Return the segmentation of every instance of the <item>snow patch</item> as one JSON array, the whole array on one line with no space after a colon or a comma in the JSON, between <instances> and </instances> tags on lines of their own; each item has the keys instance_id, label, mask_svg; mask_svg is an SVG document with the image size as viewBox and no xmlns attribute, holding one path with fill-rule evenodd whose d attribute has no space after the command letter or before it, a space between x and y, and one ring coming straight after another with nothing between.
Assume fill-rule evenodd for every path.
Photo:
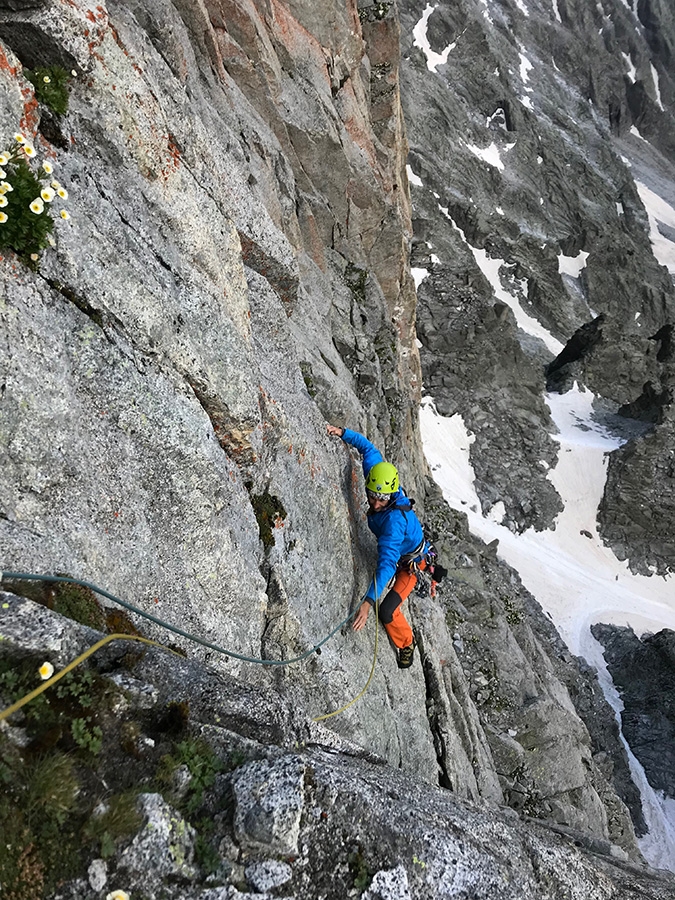
<instances>
[{"instance_id":1,"label":"snow patch","mask_svg":"<svg viewBox=\"0 0 675 900\"><path fill-rule=\"evenodd\" d=\"M411 273L414 280L416 291L423 281L428 277L429 273L428 269L411 267Z\"/></svg>"},{"instance_id":2,"label":"snow patch","mask_svg":"<svg viewBox=\"0 0 675 900\"><path fill-rule=\"evenodd\" d=\"M415 174L410 165L406 165L406 170L409 182L416 186L423 187L423 183L421 179Z\"/></svg>"},{"instance_id":3,"label":"snow patch","mask_svg":"<svg viewBox=\"0 0 675 900\"><path fill-rule=\"evenodd\" d=\"M585 267L589 255L588 252L581 251L574 257L570 257L560 254L558 257L558 266L559 274L565 274L575 278L579 278L581 272Z\"/></svg>"},{"instance_id":4,"label":"snow patch","mask_svg":"<svg viewBox=\"0 0 675 900\"><path fill-rule=\"evenodd\" d=\"M625 53L621 52L621 54L626 64L627 68L627 76L633 85L635 84L637 75L637 71L630 55Z\"/></svg>"},{"instance_id":5,"label":"snow patch","mask_svg":"<svg viewBox=\"0 0 675 900\"><path fill-rule=\"evenodd\" d=\"M636 181L636 187L647 212L650 226L650 238L654 255L660 264L665 266L671 275L675 276L675 243L660 233L658 226L660 222L667 227L675 229L675 209L644 184Z\"/></svg>"},{"instance_id":6,"label":"snow patch","mask_svg":"<svg viewBox=\"0 0 675 900\"><path fill-rule=\"evenodd\" d=\"M487 148L481 148L475 145L467 144L467 148L476 156L486 162L490 165L500 170L504 170L504 165L501 160L499 149L494 142Z\"/></svg>"},{"instance_id":7,"label":"snow patch","mask_svg":"<svg viewBox=\"0 0 675 900\"><path fill-rule=\"evenodd\" d=\"M660 85L658 73L654 65L650 63L651 72L654 85L655 97L657 105L661 111L665 111L662 103L660 88Z\"/></svg>"},{"instance_id":8,"label":"snow patch","mask_svg":"<svg viewBox=\"0 0 675 900\"><path fill-rule=\"evenodd\" d=\"M552 0L552 6L555 18L560 23L562 23L562 20L557 0Z\"/></svg>"},{"instance_id":9,"label":"snow patch","mask_svg":"<svg viewBox=\"0 0 675 900\"><path fill-rule=\"evenodd\" d=\"M435 72L438 66L445 64L451 51L456 47L456 41L450 44L439 54L432 50L429 43L427 35L428 20L437 7L427 4L421 18L416 24L413 29L414 45L422 50L426 58L428 70Z\"/></svg>"},{"instance_id":10,"label":"snow patch","mask_svg":"<svg viewBox=\"0 0 675 900\"><path fill-rule=\"evenodd\" d=\"M506 117L504 109L501 106L494 111L492 115L487 118L486 123L486 127L490 127L491 124L496 123L500 127L506 131Z\"/></svg>"}]
</instances>

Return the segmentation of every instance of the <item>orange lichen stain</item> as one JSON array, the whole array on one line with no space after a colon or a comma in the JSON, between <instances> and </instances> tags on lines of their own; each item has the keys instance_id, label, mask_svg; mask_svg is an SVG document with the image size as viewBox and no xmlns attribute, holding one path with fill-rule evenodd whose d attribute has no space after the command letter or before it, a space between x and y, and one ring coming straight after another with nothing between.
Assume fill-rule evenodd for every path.
<instances>
[{"instance_id":1,"label":"orange lichen stain","mask_svg":"<svg viewBox=\"0 0 675 900\"><path fill-rule=\"evenodd\" d=\"M95 15L94 14L91 10L87 10L86 14L86 18L95 23L96 23L97 20Z\"/></svg>"},{"instance_id":2,"label":"orange lichen stain","mask_svg":"<svg viewBox=\"0 0 675 900\"><path fill-rule=\"evenodd\" d=\"M38 103L31 91L31 99L24 101L24 113L19 122L19 127L22 133L34 135L36 133L39 122L38 109ZM22 93L26 96L27 92L22 89Z\"/></svg>"},{"instance_id":3,"label":"orange lichen stain","mask_svg":"<svg viewBox=\"0 0 675 900\"><path fill-rule=\"evenodd\" d=\"M11 76L16 76L18 71L18 67L11 66L6 56L1 47L0 48L0 70L8 72Z\"/></svg>"},{"instance_id":4,"label":"orange lichen stain","mask_svg":"<svg viewBox=\"0 0 675 900\"><path fill-rule=\"evenodd\" d=\"M284 520L277 514L276 519L275 517L274 527L277 528L283 528L285 524Z\"/></svg>"},{"instance_id":5,"label":"orange lichen stain","mask_svg":"<svg viewBox=\"0 0 675 900\"><path fill-rule=\"evenodd\" d=\"M180 150L176 143L173 135L170 132L163 137L166 140L168 152L168 159L160 170L161 177L165 180L178 169L181 161L181 155Z\"/></svg>"}]
</instances>

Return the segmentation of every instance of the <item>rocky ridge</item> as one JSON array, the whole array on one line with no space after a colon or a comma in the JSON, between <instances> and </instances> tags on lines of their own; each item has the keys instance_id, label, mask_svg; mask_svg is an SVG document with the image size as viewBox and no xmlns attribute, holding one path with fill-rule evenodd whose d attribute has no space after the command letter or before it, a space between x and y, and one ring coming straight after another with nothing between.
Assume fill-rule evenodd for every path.
<instances>
[{"instance_id":1,"label":"rocky ridge","mask_svg":"<svg viewBox=\"0 0 675 900\"><path fill-rule=\"evenodd\" d=\"M421 383L415 335L415 296L408 256L413 229L405 174L406 142L401 109L397 9L387 4L181 2L8 2L0 3L2 126L6 141L22 128L68 184L72 217L34 271L8 253L3 260L0 522L3 571L66 572L86 579L166 620L247 656L287 658L308 649L346 615L366 587L373 553L364 518L359 463L325 435L325 421L346 423L367 433L400 467L404 482L433 530L451 576L436 600L420 597L410 603L422 662L402 677L388 646L380 647L373 683L360 702L329 723L339 747L364 765L364 783L341 827L357 856L344 872L368 896L430 896L449 880L445 850L434 860L431 888L420 863L391 876L411 832L399 825L389 855L358 862L357 815L387 815L391 807L371 794L367 760L386 761L400 799L411 789L413 809L431 804L431 786L442 785L436 830L453 803L463 824L476 804L527 840L506 804L607 855L579 884L612 897L611 855L639 861L634 832L645 828L614 723L589 673L568 654L514 574L468 533L463 517L444 506L426 472L415 418ZM207 699L238 697L228 756L251 739L276 758L316 714L336 709L359 693L370 672L374 637L343 632L305 665L271 672L178 642L193 659L211 666L201 690L181 676L159 705L188 698L193 733L202 734ZM543 408L526 409L541 379L542 348L524 348L507 314L494 309L495 332L508 331L522 423L509 425L511 447L525 430L533 436L518 479L524 479L535 458L554 452L545 430L530 427ZM68 115L55 117L38 104L21 68L57 62L75 71ZM551 519L558 501L542 477L526 493L500 482L515 527ZM222 896L285 876L288 848L272 842L258 874L222 873ZM471 861L479 894L507 877L508 863L491 861L492 841ZM325 860L314 860L315 896L344 896L344 883L325 884ZM661 880L633 871L642 896L660 897ZM142 815L166 823L165 801L144 799ZM144 750L137 737L121 740L118 763ZM137 670L133 677L158 689L169 676ZM260 692L269 699L253 722L241 721ZM65 662L46 637L31 649ZM163 888L187 873L159 867ZM303 724L279 725L276 703ZM512 890L535 882L526 863ZM167 640L162 630L137 621L149 636ZM230 781L209 802L226 805ZM256 838L239 824L240 847ZM497 459L485 456L484 470L497 472ZM563 296L555 316L570 315ZM475 415L487 409L488 386Z\"/></svg>"},{"instance_id":2,"label":"rocky ridge","mask_svg":"<svg viewBox=\"0 0 675 900\"><path fill-rule=\"evenodd\" d=\"M369 900L439 896L522 897L579 896L625 900L640 896L664 900L672 893L672 879L627 863L618 851L568 829L550 830L505 808L460 802L455 793L419 782L319 725L308 723L280 694L268 688L246 686L236 679L152 648L130 663L127 650L120 643L108 645L93 658L95 687L108 697L104 708L96 714L103 739L95 770L105 778L106 794L92 816L112 829L111 809L117 811L117 830L93 841L94 856L81 876L59 886L52 896L61 900L97 900L112 888L148 898L183 896L195 900L360 896ZM16 666L48 650L57 665L102 636L24 599L2 592L2 628ZM147 787L134 795L135 818L120 822L121 797L141 777ZM120 765L119 735L136 750ZM23 719L14 727L14 738L35 726L35 719ZM61 866L72 851L66 831L60 841ZM93 762L80 753L75 770L79 778ZM191 748L181 767L171 755ZM174 712L189 705L189 722ZM62 805L70 785L64 784L59 795Z\"/></svg>"}]
</instances>

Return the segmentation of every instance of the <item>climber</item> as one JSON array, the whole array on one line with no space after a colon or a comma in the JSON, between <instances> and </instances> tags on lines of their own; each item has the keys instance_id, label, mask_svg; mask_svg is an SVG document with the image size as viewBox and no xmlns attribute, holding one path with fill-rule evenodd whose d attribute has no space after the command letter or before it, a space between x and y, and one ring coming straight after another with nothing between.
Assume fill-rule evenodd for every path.
<instances>
[{"instance_id":1,"label":"climber","mask_svg":"<svg viewBox=\"0 0 675 900\"><path fill-rule=\"evenodd\" d=\"M353 629L357 632L365 626L371 607L376 603L375 580L379 594L385 596L379 606L379 617L397 650L398 667L402 669L410 667L413 661L415 642L411 628L401 610L402 603L411 593L417 582L416 568L424 569L426 543L422 527L412 507L412 503L399 487L398 472L393 465L385 461L377 448L360 433L332 425L327 425L328 435L341 437L344 442L356 448L361 453L368 503L368 526L377 539L378 559L375 579L369 586L354 620Z\"/></svg>"}]
</instances>

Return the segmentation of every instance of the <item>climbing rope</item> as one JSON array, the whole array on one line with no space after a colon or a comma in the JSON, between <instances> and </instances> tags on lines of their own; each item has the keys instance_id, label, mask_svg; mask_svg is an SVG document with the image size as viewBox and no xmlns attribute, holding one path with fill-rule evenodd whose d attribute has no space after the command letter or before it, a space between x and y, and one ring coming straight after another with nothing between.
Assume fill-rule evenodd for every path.
<instances>
[{"instance_id":1,"label":"climbing rope","mask_svg":"<svg viewBox=\"0 0 675 900\"><path fill-rule=\"evenodd\" d=\"M218 645L191 634L152 615L89 582L70 577L1 571L0 580L27 580L76 584L86 588L118 604L124 608L162 627L191 641L223 655L243 661L261 665L274 666L286 666L302 661L316 652L339 630L358 613L359 606L337 625L331 632L312 648L300 655L286 660L270 660L251 657L223 648ZM0 722L49 688L66 674L107 643L118 639L135 640L169 649L159 642L137 636L115 634L108 636L95 644L45 683L0 713ZM379 604L379 600L376 604L376 626L374 655L370 675L362 691L351 701L340 709L311 720L320 721L330 718L346 710L363 696L371 682L377 660ZM377 597L377 583L375 579L375 593Z\"/></svg>"},{"instance_id":2,"label":"climbing rope","mask_svg":"<svg viewBox=\"0 0 675 900\"><path fill-rule=\"evenodd\" d=\"M379 620L379 599L377 599L375 606L376 615L375 628L374 652L370 673L367 681L360 693L349 702L336 711L312 718L312 722L319 722L333 717L345 711L360 699L368 689L374 673L377 657L378 650ZM375 594L377 598L377 583L375 579Z\"/></svg>"},{"instance_id":3,"label":"climbing rope","mask_svg":"<svg viewBox=\"0 0 675 900\"><path fill-rule=\"evenodd\" d=\"M99 649L114 640L133 640L153 645L164 646L155 641L138 636L122 634L113 634L107 636L93 645L44 683L4 710L0 711L0 721L4 720L51 687L72 670Z\"/></svg>"},{"instance_id":4,"label":"climbing rope","mask_svg":"<svg viewBox=\"0 0 675 900\"><path fill-rule=\"evenodd\" d=\"M185 631L152 615L104 590L88 582L66 576L39 575L2 571L0 575L1 580L32 580L78 584L118 604L124 608L158 625L195 643L199 644L220 654L243 661L266 666L285 666L304 660L320 649L333 635L356 615L358 608L351 613L317 644L302 654L286 660L270 660L246 656L227 649Z\"/></svg>"}]
</instances>

